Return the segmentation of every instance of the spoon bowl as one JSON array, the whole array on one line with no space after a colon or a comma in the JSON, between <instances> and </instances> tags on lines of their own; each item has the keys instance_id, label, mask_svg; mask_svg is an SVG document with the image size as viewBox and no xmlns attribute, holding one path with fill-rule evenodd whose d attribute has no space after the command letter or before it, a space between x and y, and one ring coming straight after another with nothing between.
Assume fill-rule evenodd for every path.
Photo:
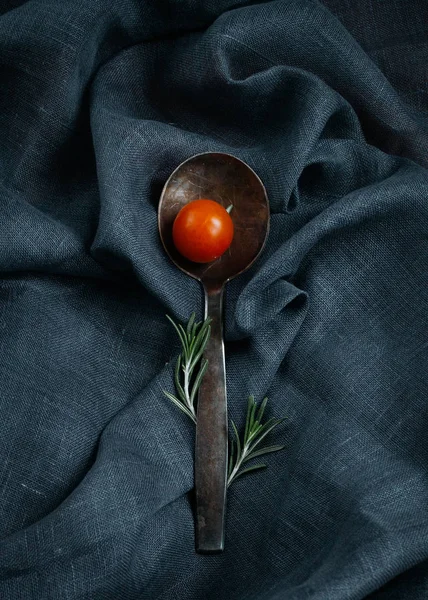
<instances>
[{"instance_id":1,"label":"spoon bowl","mask_svg":"<svg viewBox=\"0 0 428 600\"><path fill-rule=\"evenodd\" d=\"M269 221L269 206L264 185L252 169L242 161L231 155L223 153L204 153L191 157L178 166L171 175L164 186L159 205L159 229L162 242L168 254L177 267L189 275L210 285L223 284L249 268L262 250L268 233ZM207 264L200 264L189 261L176 250L172 237L172 224L182 207L192 201L202 197L216 201L225 208L232 204L231 216L234 224L234 236L231 246L219 259Z\"/></svg>"},{"instance_id":2,"label":"spoon bowl","mask_svg":"<svg viewBox=\"0 0 428 600\"><path fill-rule=\"evenodd\" d=\"M176 266L188 275L201 281L205 294L205 318L211 317L211 335L203 355L208 361L208 367L199 389L197 411L196 447L195 452L196 525L196 551L203 553L214 553L224 550L224 528L227 484L228 438L225 361L223 337L223 292L226 282L248 269L254 262L264 246L269 230L269 205L264 185L252 169L244 162L229 154L212 152L195 155L182 163L171 174L162 191L158 212L158 222L160 237L167 253ZM190 202L202 198L214 200L225 208L234 205L230 213L234 226L234 236L230 248L215 261L205 264L191 262L179 253L173 243L172 230L174 221L181 208Z\"/></svg>"}]
</instances>

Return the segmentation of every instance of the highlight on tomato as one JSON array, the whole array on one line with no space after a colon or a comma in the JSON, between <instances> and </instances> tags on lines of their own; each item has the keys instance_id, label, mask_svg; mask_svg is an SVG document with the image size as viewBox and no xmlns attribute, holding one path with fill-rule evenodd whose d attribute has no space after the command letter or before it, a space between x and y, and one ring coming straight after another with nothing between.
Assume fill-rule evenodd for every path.
<instances>
[{"instance_id":1,"label":"highlight on tomato","mask_svg":"<svg viewBox=\"0 0 428 600\"><path fill-rule=\"evenodd\" d=\"M173 241L178 251L190 261L198 263L209 263L220 257L229 247L233 239L234 231L233 221L228 211L233 207L226 209L217 202L209 199L199 199L186 204L179 212L173 224Z\"/></svg>"}]
</instances>

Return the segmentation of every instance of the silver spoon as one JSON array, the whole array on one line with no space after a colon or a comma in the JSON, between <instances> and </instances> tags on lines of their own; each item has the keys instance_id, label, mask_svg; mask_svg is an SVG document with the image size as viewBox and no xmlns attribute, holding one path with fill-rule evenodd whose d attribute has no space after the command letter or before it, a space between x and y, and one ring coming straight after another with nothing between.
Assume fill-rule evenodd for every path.
<instances>
[{"instance_id":1,"label":"silver spoon","mask_svg":"<svg viewBox=\"0 0 428 600\"><path fill-rule=\"evenodd\" d=\"M262 250L269 231L269 206L265 188L258 176L246 163L229 154L212 152L195 155L183 162L173 171L162 191L158 212L158 223L161 240L168 255L178 268L202 283L205 295L205 318L211 317L211 335L204 354L208 361L208 367L198 393L195 465L196 513L196 551L203 553L221 552L224 548L224 531L227 479L228 441L228 429L222 307L224 286L227 282L250 267ZM176 215L185 204L200 198L207 198L218 202L226 208L232 203L231 215L234 225L234 238L230 247L220 258L208 264L192 263L177 252L172 239L172 228Z\"/></svg>"}]
</instances>

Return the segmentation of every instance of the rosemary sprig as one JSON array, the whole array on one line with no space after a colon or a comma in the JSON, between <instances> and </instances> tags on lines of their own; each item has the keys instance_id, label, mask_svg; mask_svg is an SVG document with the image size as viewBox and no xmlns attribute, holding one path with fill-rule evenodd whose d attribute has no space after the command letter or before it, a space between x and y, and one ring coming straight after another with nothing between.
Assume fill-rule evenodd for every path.
<instances>
[{"instance_id":1,"label":"rosemary sprig","mask_svg":"<svg viewBox=\"0 0 428 600\"><path fill-rule=\"evenodd\" d=\"M195 313L192 313L185 330L181 324L177 324L167 315L178 335L182 346L182 351L177 360L174 377L177 396L164 390L164 394L195 423L197 419L195 407L196 396L209 362L202 356L210 336L211 328L209 318L200 323L195 323ZM264 423L262 421L268 399L264 398L259 407L251 394L248 400L246 420L244 434L241 441L235 422L230 420L235 438L230 438L227 486L243 474L267 467L262 463L245 466L248 461L263 455L284 449L283 445L275 445L259 447L259 445L270 432L285 419L271 418Z\"/></svg>"},{"instance_id":2,"label":"rosemary sprig","mask_svg":"<svg viewBox=\"0 0 428 600\"><path fill-rule=\"evenodd\" d=\"M241 443L239 434L236 425L232 419L231 423L235 437L235 440L231 437L230 444L228 474L227 486L230 486L232 482L245 473L268 467L266 464L256 464L243 468L246 463L253 459L266 454L282 450L285 446L279 445L265 446L261 448L257 448L264 438L278 425L284 421L284 419L271 418L263 424L261 423L268 399L264 399L258 408L254 396L250 395L248 400L246 421L244 435Z\"/></svg>"},{"instance_id":3,"label":"rosemary sprig","mask_svg":"<svg viewBox=\"0 0 428 600\"><path fill-rule=\"evenodd\" d=\"M164 394L179 408L196 423L196 414L195 405L196 395L199 388L208 365L208 361L202 356L210 336L211 329L210 324L212 320L208 318L203 322L197 323L195 320L195 313L192 313L185 330L181 324L176 324L170 316L166 315L178 334L182 347L182 351L177 360L174 377L176 392L176 396L164 390Z\"/></svg>"}]
</instances>

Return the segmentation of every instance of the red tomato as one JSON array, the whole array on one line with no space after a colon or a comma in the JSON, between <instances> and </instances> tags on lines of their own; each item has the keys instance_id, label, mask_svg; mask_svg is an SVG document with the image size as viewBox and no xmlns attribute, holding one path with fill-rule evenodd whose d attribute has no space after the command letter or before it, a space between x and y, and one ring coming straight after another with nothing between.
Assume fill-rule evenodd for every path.
<instances>
[{"instance_id":1,"label":"red tomato","mask_svg":"<svg viewBox=\"0 0 428 600\"><path fill-rule=\"evenodd\" d=\"M233 239L234 229L232 220L228 212L217 202L207 199L198 199L187 204L180 210L173 224L173 241L178 251L191 261L199 263L208 263L220 257L229 247Z\"/></svg>"}]
</instances>

